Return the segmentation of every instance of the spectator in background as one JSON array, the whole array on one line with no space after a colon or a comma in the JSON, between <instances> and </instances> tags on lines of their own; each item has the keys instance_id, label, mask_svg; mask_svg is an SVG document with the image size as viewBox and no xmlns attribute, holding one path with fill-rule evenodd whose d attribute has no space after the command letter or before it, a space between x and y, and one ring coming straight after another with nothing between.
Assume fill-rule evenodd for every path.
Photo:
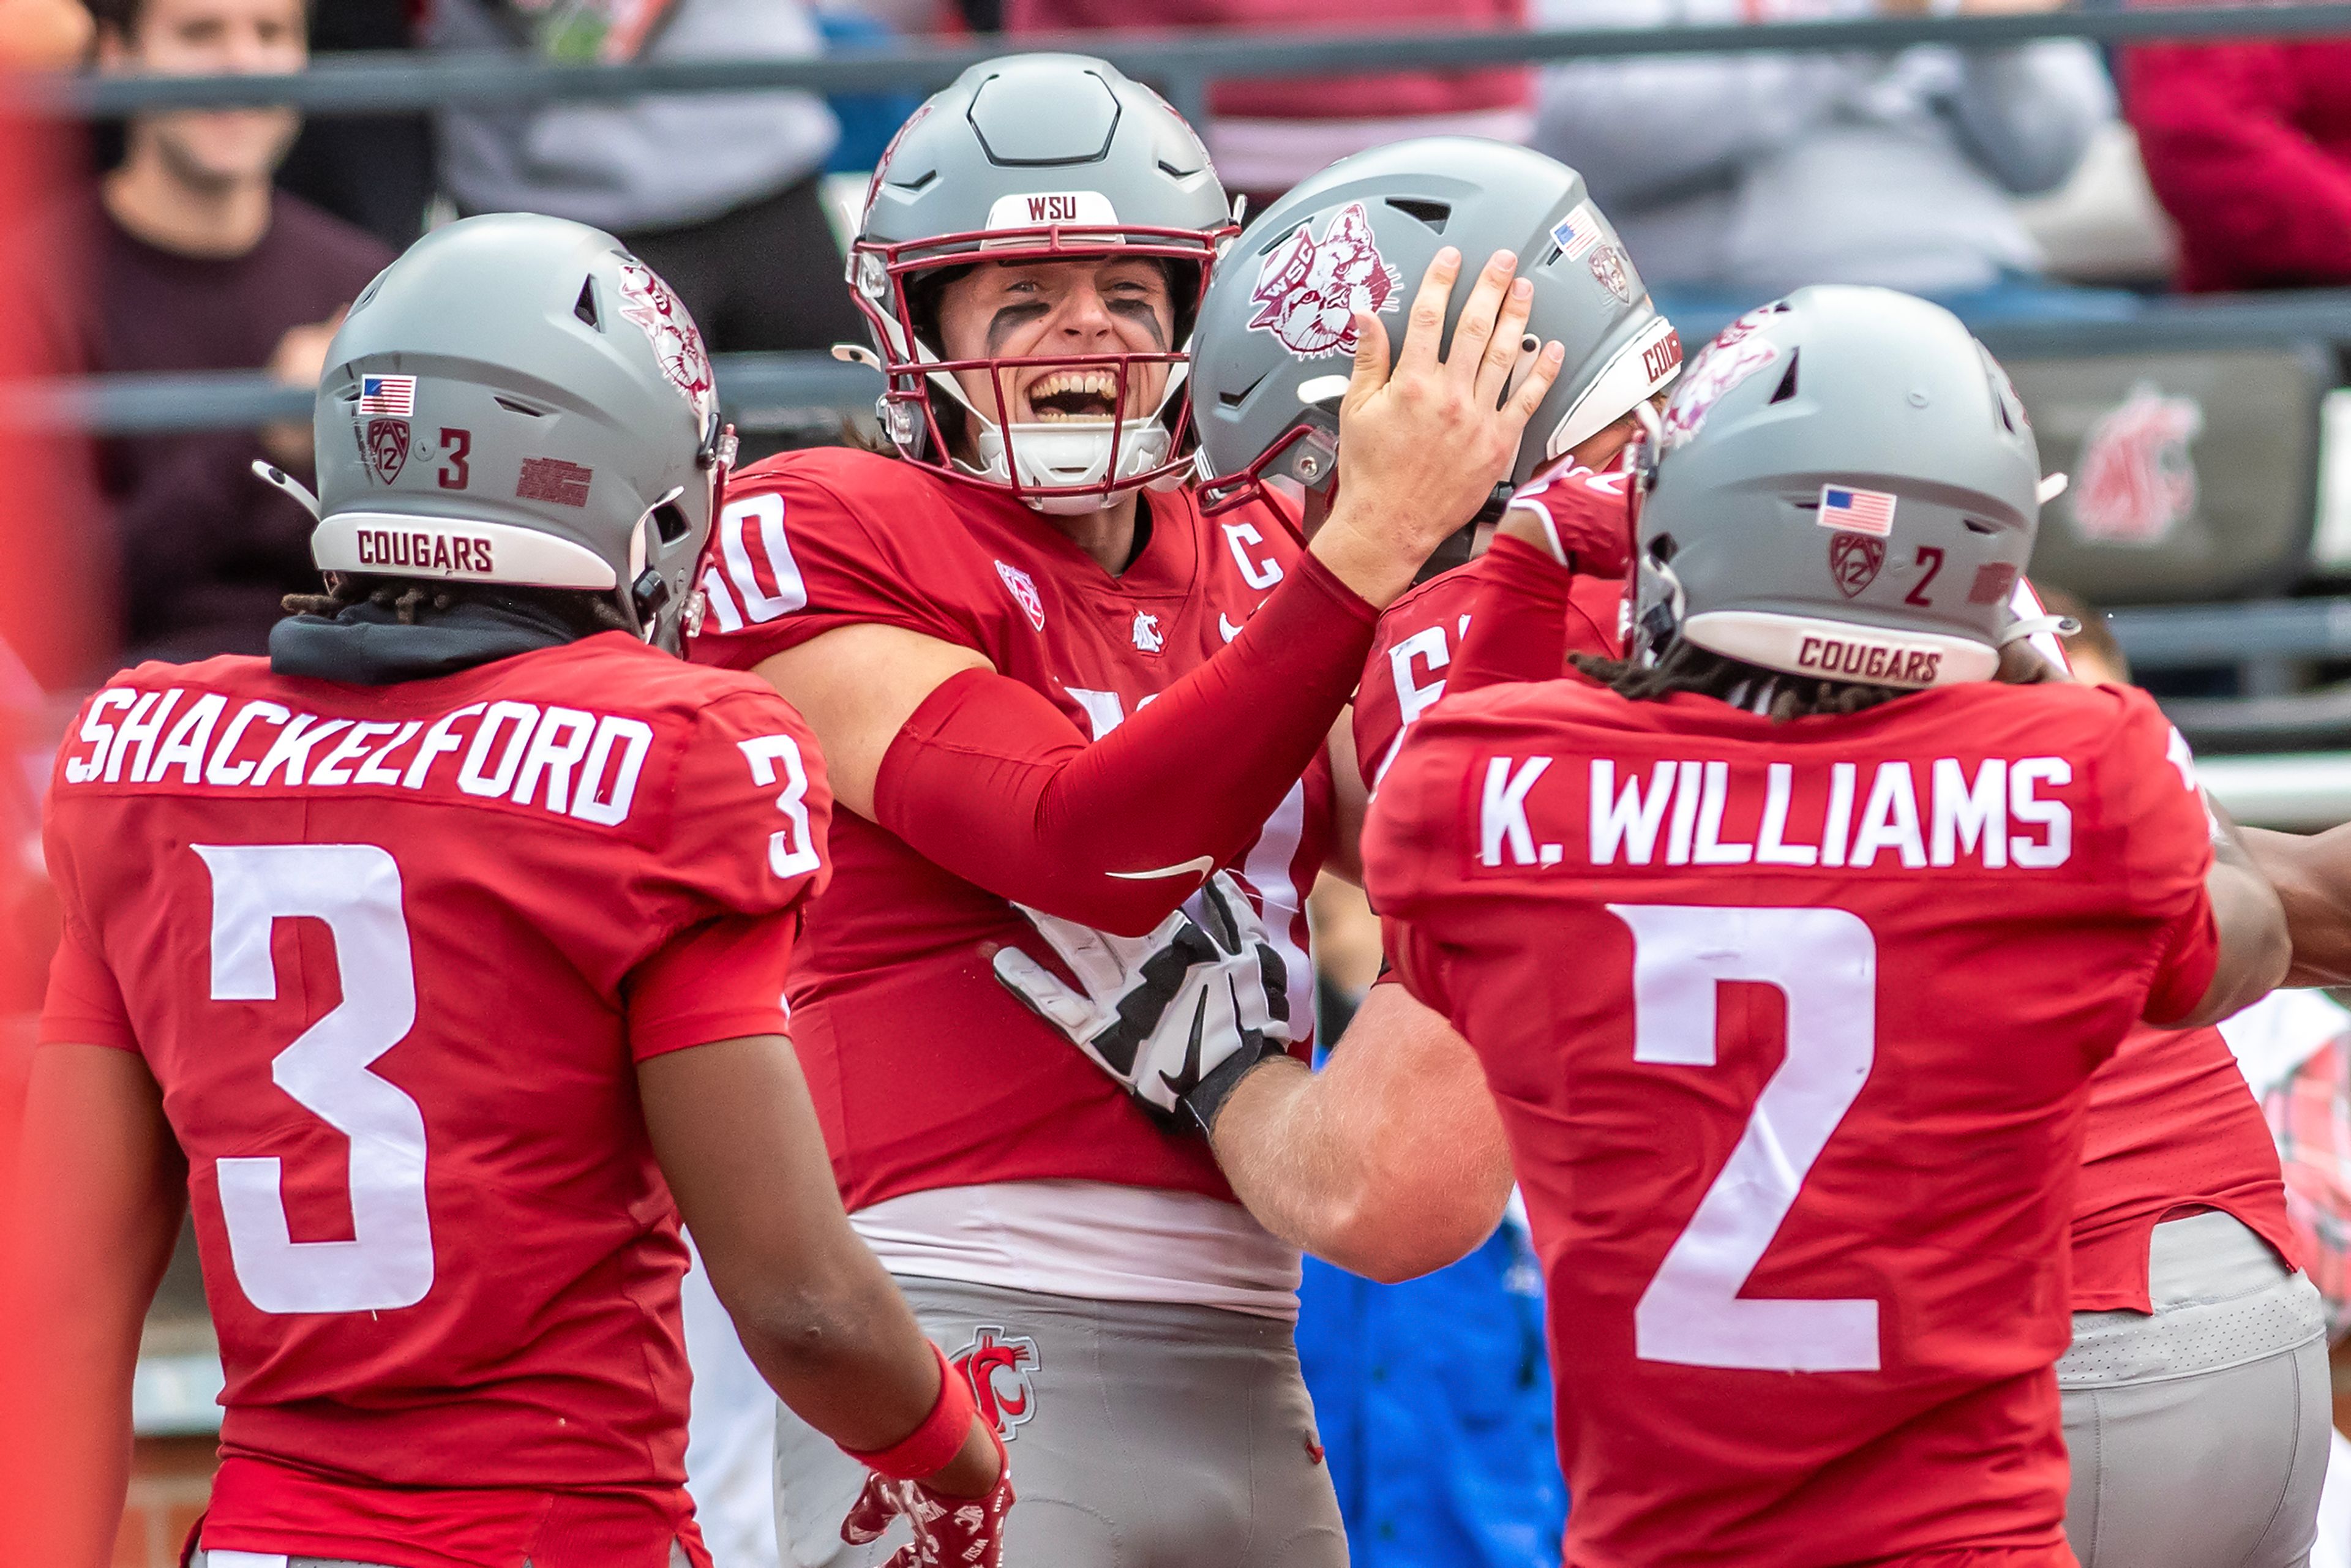
<instances>
[{"instance_id":1,"label":"spectator in background","mask_svg":"<svg viewBox=\"0 0 2351 1568\"><path fill-rule=\"evenodd\" d=\"M1233 80L1212 88L1204 138L1225 188L1246 195L1250 210L1260 209L1298 181L1340 158L1400 139L1453 133L1523 143L1531 128L1531 77L1520 67L1458 72L1320 78L1305 80ZM1328 31L1338 23L1326 0L1001 0L1007 35L1139 28ZM1356 0L1343 12L1349 35L1411 29L1519 29L1527 24L1526 0Z\"/></svg>"},{"instance_id":2,"label":"spectator in background","mask_svg":"<svg viewBox=\"0 0 2351 1568\"><path fill-rule=\"evenodd\" d=\"M2284 41L2245 39L2210 44L2159 44L2125 50L2122 73L2127 116L2136 129L2149 182L2180 233L2179 287L2193 292L2351 284L2351 40Z\"/></svg>"},{"instance_id":3,"label":"spectator in background","mask_svg":"<svg viewBox=\"0 0 2351 1568\"><path fill-rule=\"evenodd\" d=\"M2044 259L2010 206L2009 196L2049 191L2071 174L2095 131L2114 115L2112 89L2095 53L2078 40L2046 40L1980 52L1922 47L1894 53L1698 56L1576 62L1546 72L1534 145L1580 169L1654 289L1678 317L1729 313L1810 283L1842 282L1885 285L1963 305L1998 294L2030 296ZM1761 23L1924 13L1924 0L1535 0L1541 26L1573 27ZM1957 0L1956 10L1976 14L2053 9L2060 0Z\"/></svg>"},{"instance_id":4,"label":"spectator in background","mask_svg":"<svg viewBox=\"0 0 2351 1568\"><path fill-rule=\"evenodd\" d=\"M31 225L24 237L48 256L77 256L76 295L36 289L30 306L49 367L69 373L267 369L288 385L314 386L341 311L392 256L375 239L272 187L272 175L298 129L293 110L265 109L153 111L131 119L122 162L88 193ZM111 440L99 446L95 483L111 509L128 656L190 660L225 652L260 653L286 592L316 589L305 509L256 479L249 465L263 455L298 474L311 470L308 420L252 431L207 431ZM100 0L95 6L99 68L108 73L298 72L306 63L304 0Z\"/></svg>"},{"instance_id":5,"label":"spectator in background","mask_svg":"<svg viewBox=\"0 0 2351 1568\"><path fill-rule=\"evenodd\" d=\"M87 9L77 0L0 0L0 69L61 69L78 64L87 57L94 26Z\"/></svg>"},{"instance_id":6,"label":"spectator in background","mask_svg":"<svg viewBox=\"0 0 2351 1568\"><path fill-rule=\"evenodd\" d=\"M842 257L820 195L819 176L839 134L834 118L820 98L791 90L445 109L440 115L443 183L465 213L534 210L592 225L618 235L681 295L714 350L822 350L838 341L863 341L863 328L842 279ZM435 0L426 36L439 50L496 50L569 61L794 58L820 53L819 29L801 0Z\"/></svg>"}]
</instances>

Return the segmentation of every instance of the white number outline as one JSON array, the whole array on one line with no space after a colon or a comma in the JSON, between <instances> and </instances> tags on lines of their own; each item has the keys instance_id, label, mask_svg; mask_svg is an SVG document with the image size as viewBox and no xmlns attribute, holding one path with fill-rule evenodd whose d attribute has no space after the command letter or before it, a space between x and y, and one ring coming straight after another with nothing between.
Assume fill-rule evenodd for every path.
<instances>
[{"instance_id":1,"label":"white number outline","mask_svg":"<svg viewBox=\"0 0 2351 1568\"><path fill-rule=\"evenodd\" d=\"M717 529L720 559L742 602L739 611L715 563L704 571L705 596L723 632L740 631L747 621L754 625L768 622L806 607L809 599L802 573L790 551L784 530L785 506L782 496L768 491L732 501L723 508ZM757 522L759 543L778 587L773 596L759 585L748 550L749 525Z\"/></svg>"},{"instance_id":2,"label":"white number outline","mask_svg":"<svg viewBox=\"0 0 2351 1568\"><path fill-rule=\"evenodd\" d=\"M277 1156L225 1156L214 1161L218 1194L237 1282L258 1311L274 1313L381 1311L413 1306L430 1291L435 1270L426 1186L427 1156L423 1113L414 1100L370 1067L409 1035L417 1016L413 957L398 866L387 850L369 844L194 845L213 880L210 996L216 1001L275 1000L278 993L271 936L279 918L314 917L327 925L333 942L343 999L271 1060L271 1078L290 1098L348 1137L351 1240L292 1241Z\"/></svg>"},{"instance_id":3,"label":"white number outline","mask_svg":"<svg viewBox=\"0 0 2351 1568\"><path fill-rule=\"evenodd\" d=\"M1875 1299L1745 1299L1740 1294L1800 1196L1802 1183L1867 1081L1875 1056L1876 944L1865 921L1844 909L1609 904L1634 934L1635 1059L1644 1062L1707 1068L1716 1061L1717 982L1728 980L1772 984L1786 999L1785 1057L1758 1098L1738 1143L1664 1258L1635 1306L1635 1354L1642 1360L1708 1367L1801 1372L1878 1371L1880 1303Z\"/></svg>"},{"instance_id":4,"label":"white number outline","mask_svg":"<svg viewBox=\"0 0 2351 1568\"><path fill-rule=\"evenodd\" d=\"M757 784L766 788L782 779L785 786L775 800L778 809L785 814L791 826L770 834L768 844L769 869L780 879L815 873L821 864L821 852L815 841L809 810L804 800L809 782L801 752L791 735L778 733L737 742Z\"/></svg>"}]
</instances>

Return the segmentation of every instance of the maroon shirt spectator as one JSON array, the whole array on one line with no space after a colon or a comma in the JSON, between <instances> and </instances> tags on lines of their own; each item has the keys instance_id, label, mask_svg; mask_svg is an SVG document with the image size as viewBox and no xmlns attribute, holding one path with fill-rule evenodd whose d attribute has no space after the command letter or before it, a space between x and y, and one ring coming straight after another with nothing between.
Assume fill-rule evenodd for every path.
<instances>
[{"instance_id":1,"label":"maroon shirt spectator","mask_svg":"<svg viewBox=\"0 0 2351 1568\"><path fill-rule=\"evenodd\" d=\"M1343 156L1404 137L1462 133L1522 142L1532 131L1532 76L1523 68L1507 67L1445 74L1375 75L1292 80L1237 80L1212 88L1206 140L1226 188L1251 193L1253 205ZM1411 30L1524 29L1527 0L1358 0L1336 11L1326 0L1004 0L1004 30L1012 36L1056 31L1152 28L1367 33Z\"/></svg>"},{"instance_id":2,"label":"maroon shirt spectator","mask_svg":"<svg viewBox=\"0 0 2351 1568\"><path fill-rule=\"evenodd\" d=\"M2351 284L2351 40L2295 43L2247 40L2223 44L2152 44L2126 50L2122 72L2126 116L2136 128L2150 183L2180 232L2182 289L2205 291Z\"/></svg>"},{"instance_id":3,"label":"maroon shirt spectator","mask_svg":"<svg viewBox=\"0 0 2351 1568\"><path fill-rule=\"evenodd\" d=\"M99 189L32 227L36 255L77 256L78 292L37 296L34 315L48 369L65 374L266 368L288 384L314 386L341 311L392 256L380 241L271 186L299 124L291 110L159 110L133 116L125 131L125 156ZM311 468L309 422L306 418L252 431L210 431L101 442L92 477L112 518L121 623L131 655L189 660L224 652L261 653L284 593L317 590L307 512L253 476L250 463L262 455L306 476ZM109 71L169 73L299 71L307 61L304 0L96 0L99 68Z\"/></svg>"},{"instance_id":4,"label":"maroon shirt spectator","mask_svg":"<svg viewBox=\"0 0 2351 1568\"><path fill-rule=\"evenodd\" d=\"M261 653L285 593L316 591L319 580L308 549L308 512L253 476L251 462L264 456L309 473L308 422L296 428L186 432L110 439L97 447L96 481L111 511L129 656L190 660L221 653ZM70 305L46 312L45 329L55 335L53 363L80 372L164 372L265 367L281 360L290 332L298 348L340 311L392 257L376 239L284 193L276 193L266 232L250 249L233 256L186 256L136 237L92 195L50 219L60 251L87 257L89 289Z\"/></svg>"}]
</instances>

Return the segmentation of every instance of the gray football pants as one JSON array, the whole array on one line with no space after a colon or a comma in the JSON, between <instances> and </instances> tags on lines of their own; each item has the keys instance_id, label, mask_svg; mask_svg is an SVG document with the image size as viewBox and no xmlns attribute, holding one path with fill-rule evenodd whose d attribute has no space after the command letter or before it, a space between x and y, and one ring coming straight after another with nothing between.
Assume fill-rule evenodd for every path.
<instances>
[{"instance_id":1,"label":"gray football pants","mask_svg":"<svg viewBox=\"0 0 2351 1568\"><path fill-rule=\"evenodd\" d=\"M2320 1299L2306 1277L2287 1271L2260 1238L2226 1214L2211 1212L2157 1226L2151 1245L2151 1316L2130 1312L2076 1313L2073 1346L2057 1365L2072 1473L2065 1528L2084 1568L2300 1568L2308 1559L2329 1449L2330 1382Z\"/></svg>"},{"instance_id":2,"label":"gray football pants","mask_svg":"<svg viewBox=\"0 0 2351 1568\"><path fill-rule=\"evenodd\" d=\"M1007 1525L1005 1562L1019 1568L1345 1568L1344 1533L1288 1322L1207 1307L1092 1301L902 1277L898 1281L926 1333L954 1358L972 1348L1002 1420L1017 1499ZM903 1526L867 1548L842 1544L838 1529L866 1473L821 1436L779 1408L777 1444L778 1536L786 1568L871 1568L905 1538Z\"/></svg>"}]
</instances>

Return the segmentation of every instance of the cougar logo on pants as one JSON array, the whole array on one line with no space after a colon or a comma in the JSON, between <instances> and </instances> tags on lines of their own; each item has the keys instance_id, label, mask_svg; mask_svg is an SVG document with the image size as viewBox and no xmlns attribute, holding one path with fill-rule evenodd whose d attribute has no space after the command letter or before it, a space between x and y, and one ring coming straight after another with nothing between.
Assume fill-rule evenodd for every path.
<instances>
[{"instance_id":1,"label":"cougar logo on pants","mask_svg":"<svg viewBox=\"0 0 2351 1568\"><path fill-rule=\"evenodd\" d=\"M970 1385L978 1412L1006 1441L1016 1437L1016 1428L1035 1414L1036 1392L1031 1372L1041 1364L1034 1339L1008 1336L1000 1325L977 1326L972 1341L950 1358Z\"/></svg>"}]
</instances>

